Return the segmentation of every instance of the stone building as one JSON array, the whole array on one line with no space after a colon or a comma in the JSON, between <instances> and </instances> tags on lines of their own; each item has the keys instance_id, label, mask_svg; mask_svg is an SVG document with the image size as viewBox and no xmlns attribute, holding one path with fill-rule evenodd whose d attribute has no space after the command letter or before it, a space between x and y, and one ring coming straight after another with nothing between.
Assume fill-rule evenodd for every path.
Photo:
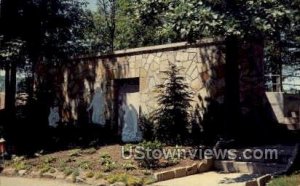
<instances>
[{"instance_id":1,"label":"stone building","mask_svg":"<svg viewBox=\"0 0 300 186\"><path fill-rule=\"evenodd\" d=\"M263 69L262 61L263 57L263 47L259 44L241 44L235 47L236 51L229 52L223 39L204 39L192 44L186 42L146 47L117 51L110 55L88 56L84 56L73 58L65 62L58 68L49 70L44 65L39 65L36 71L37 73L36 84L43 82L46 74L50 75L50 80L54 85L52 91L52 96L49 102L49 107L59 107L58 111L60 118L60 123L76 122L74 123L92 123L109 126L114 130L121 134L124 127L124 116L127 111L132 120L136 120L129 112L134 112L137 116L137 121L140 115L147 115L157 107L156 94L156 85L164 82L165 78L162 72L168 70L171 64L174 64L180 68L181 73L193 94L193 98L191 112L197 111L200 115L204 113L209 100L213 100L222 105L226 100L226 96L229 97L227 101L231 103L231 99L238 100L240 109L245 114L261 103L261 98L264 94ZM230 74L236 72L228 62L232 58L236 58L239 63L235 66L238 71L236 74ZM234 89L234 83L239 84ZM235 80L232 79L235 75L237 75Z\"/></svg>"}]
</instances>

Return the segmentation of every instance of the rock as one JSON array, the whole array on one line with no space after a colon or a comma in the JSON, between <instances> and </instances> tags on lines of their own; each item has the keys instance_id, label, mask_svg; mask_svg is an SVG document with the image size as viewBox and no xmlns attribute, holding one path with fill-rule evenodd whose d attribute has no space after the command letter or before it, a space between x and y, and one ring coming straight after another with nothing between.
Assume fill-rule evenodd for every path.
<instances>
[{"instance_id":1,"label":"rock","mask_svg":"<svg viewBox=\"0 0 300 186\"><path fill-rule=\"evenodd\" d=\"M40 178L40 176L41 178L40 171L33 171L30 173L30 177L35 178Z\"/></svg>"},{"instance_id":2,"label":"rock","mask_svg":"<svg viewBox=\"0 0 300 186\"><path fill-rule=\"evenodd\" d=\"M24 176L26 174L27 170L19 170L18 173L20 176Z\"/></svg>"},{"instance_id":3,"label":"rock","mask_svg":"<svg viewBox=\"0 0 300 186\"><path fill-rule=\"evenodd\" d=\"M185 167L181 167L179 168L175 168L174 170L175 174L175 178L183 177L186 176L186 168Z\"/></svg>"},{"instance_id":4,"label":"rock","mask_svg":"<svg viewBox=\"0 0 300 186\"><path fill-rule=\"evenodd\" d=\"M262 176L258 178L257 177L258 186L265 186L267 182L269 182L271 179L272 178L271 175L267 174L267 175Z\"/></svg>"},{"instance_id":5,"label":"rock","mask_svg":"<svg viewBox=\"0 0 300 186\"><path fill-rule=\"evenodd\" d=\"M65 178L65 177L64 173L60 172L56 172L55 175L57 180L58 179L64 180Z\"/></svg>"},{"instance_id":6,"label":"rock","mask_svg":"<svg viewBox=\"0 0 300 186\"><path fill-rule=\"evenodd\" d=\"M186 175L192 175L197 173L198 171L198 165L195 163L191 166L186 167Z\"/></svg>"},{"instance_id":7,"label":"rock","mask_svg":"<svg viewBox=\"0 0 300 186\"><path fill-rule=\"evenodd\" d=\"M122 182L117 182L110 185L111 186L126 186L126 184Z\"/></svg>"},{"instance_id":8,"label":"rock","mask_svg":"<svg viewBox=\"0 0 300 186\"><path fill-rule=\"evenodd\" d=\"M0 173L7 176L11 176L16 174L16 170L13 168L6 168Z\"/></svg>"},{"instance_id":9,"label":"rock","mask_svg":"<svg viewBox=\"0 0 300 186\"><path fill-rule=\"evenodd\" d=\"M77 180L75 179L71 176L69 176L65 178L66 181L70 183L73 183Z\"/></svg>"},{"instance_id":10,"label":"rock","mask_svg":"<svg viewBox=\"0 0 300 186\"><path fill-rule=\"evenodd\" d=\"M56 179L56 176L52 174L49 173L45 173L40 176L43 178L52 179Z\"/></svg>"},{"instance_id":11,"label":"rock","mask_svg":"<svg viewBox=\"0 0 300 186\"><path fill-rule=\"evenodd\" d=\"M206 172L212 169L213 165L213 160L211 159L206 159L202 161L203 162L198 163L198 173Z\"/></svg>"},{"instance_id":12,"label":"rock","mask_svg":"<svg viewBox=\"0 0 300 186\"><path fill-rule=\"evenodd\" d=\"M86 179L81 177L76 177L76 183L85 183Z\"/></svg>"},{"instance_id":13,"label":"rock","mask_svg":"<svg viewBox=\"0 0 300 186\"><path fill-rule=\"evenodd\" d=\"M162 181L171 179L175 178L175 173L172 169L171 171L167 171L156 173L154 173L154 178L158 181Z\"/></svg>"},{"instance_id":14,"label":"rock","mask_svg":"<svg viewBox=\"0 0 300 186\"><path fill-rule=\"evenodd\" d=\"M245 186L258 186L258 184L256 180L254 180L246 182Z\"/></svg>"},{"instance_id":15,"label":"rock","mask_svg":"<svg viewBox=\"0 0 300 186\"><path fill-rule=\"evenodd\" d=\"M109 186L109 184L106 180L103 179L95 181L95 184L93 185L98 186Z\"/></svg>"}]
</instances>

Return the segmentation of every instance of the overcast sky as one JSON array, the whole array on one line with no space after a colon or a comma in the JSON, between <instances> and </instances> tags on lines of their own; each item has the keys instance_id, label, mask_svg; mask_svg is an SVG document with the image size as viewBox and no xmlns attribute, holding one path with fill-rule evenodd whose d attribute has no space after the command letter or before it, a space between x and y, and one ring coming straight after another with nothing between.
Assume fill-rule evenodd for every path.
<instances>
[{"instance_id":1,"label":"overcast sky","mask_svg":"<svg viewBox=\"0 0 300 186\"><path fill-rule=\"evenodd\" d=\"M88 8L94 11L97 9L97 0L87 0L88 4L89 2Z\"/></svg>"}]
</instances>

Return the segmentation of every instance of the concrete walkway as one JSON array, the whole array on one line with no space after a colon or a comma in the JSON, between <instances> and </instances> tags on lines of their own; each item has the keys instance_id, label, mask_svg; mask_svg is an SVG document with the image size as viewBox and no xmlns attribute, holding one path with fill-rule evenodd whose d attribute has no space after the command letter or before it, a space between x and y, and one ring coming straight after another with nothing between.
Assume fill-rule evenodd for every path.
<instances>
[{"instance_id":1,"label":"concrete walkway","mask_svg":"<svg viewBox=\"0 0 300 186\"><path fill-rule=\"evenodd\" d=\"M87 185L79 184L74 184L65 182L61 180L55 180L39 179L35 178L33 179L27 178L9 177L2 177L1 175L0 180L0 186L85 186Z\"/></svg>"},{"instance_id":2,"label":"concrete walkway","mask_svg":"<svg viewBox=\"0 0 300 186\"><path fill-rule=\"evenodd\" d=\"M207 173L198 174L190 176L174 179L155 183L153 186L228 186L245 186L245 181L250 179L254 176L251 175L238 173L225 174L214 172L205 172Z\"/></svg>"}]
</instances>

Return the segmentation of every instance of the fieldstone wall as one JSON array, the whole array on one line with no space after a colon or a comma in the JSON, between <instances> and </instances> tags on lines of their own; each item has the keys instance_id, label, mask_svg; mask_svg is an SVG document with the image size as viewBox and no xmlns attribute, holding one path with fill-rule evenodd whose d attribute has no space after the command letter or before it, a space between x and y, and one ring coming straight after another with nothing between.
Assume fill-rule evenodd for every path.
<instances>
[{"instance_id":1,"label":"fieldstone wall","mask_svg":"<svg viewBox=\"0 0 300 186\"><path fill-rule=\"evenodd\" d=\"M113 55L78 57L65 62L54 68L49 69L46 65L38 65L36 70L37 74L35 81L37 85L47 82L55 86L51 89L50 96L46 100L49 107L54 105L59 107L59 113L61 117L61 122L69 122L82 123L91 122L91 116L87 109L89 106L97 88L101 89L105 98L105 120L112 126L116 126L117 120L118 104L118 82L129 79L138 79L139 85L139 93L135 101L139 103L139 113L147 115L157 107L156 90L156 85L163 83L165 81L163 72L169 69L172 63L181 68L181 73L193 94L193 98L191 112L195 113L199 116L203 115L207 106L208 102L212 100L216 103L222 104L224 102L225 86L225 44L223 40L205 39L193 44L185 43L187 42L116 51ZM252 45L253 55L248 55L249 47L241 48L239 57L240 81L240 101L244 107L254 108L260 95L264 92L263 85L263 71L261 71L263 50L262 46ZM253 58L255 63L250 63L252 60Z\"/></svg>"},{"instance_id":2,"label":"fieldstone wall","mask_svg":"<svg viewBox=\"0 0 300 186\"><path fill-rule=\"evenodd\" d=\"M52 90L51 99L47 99L49 106L58 104L62 122L86 120L90 117L86 110L91 101L94 93L97 88L101 88L106 98L105 109L106 121L112 121L116 116L116 104L118 91L116 80L135 78L139 78L139 95L136 99L140 104L139 112L143 114L147 114L157 107L156 94L156 85L164 82L165 78L162 72L168 70L172 63L181 68L180 72L193 93L192 111L196 108L205 108L207 98L211 97L221 103L223 103L225 82L224 79L224 72L225 56L223 51L224 47L222 40L205 39L194 44L180 43L117 51L113 55L76 58L64 63L56 69L49 69L43 65L38 66L36 84L45 82L45 74L48 74L47 81L56 84Z\"/></svg>"}]
</instances>

